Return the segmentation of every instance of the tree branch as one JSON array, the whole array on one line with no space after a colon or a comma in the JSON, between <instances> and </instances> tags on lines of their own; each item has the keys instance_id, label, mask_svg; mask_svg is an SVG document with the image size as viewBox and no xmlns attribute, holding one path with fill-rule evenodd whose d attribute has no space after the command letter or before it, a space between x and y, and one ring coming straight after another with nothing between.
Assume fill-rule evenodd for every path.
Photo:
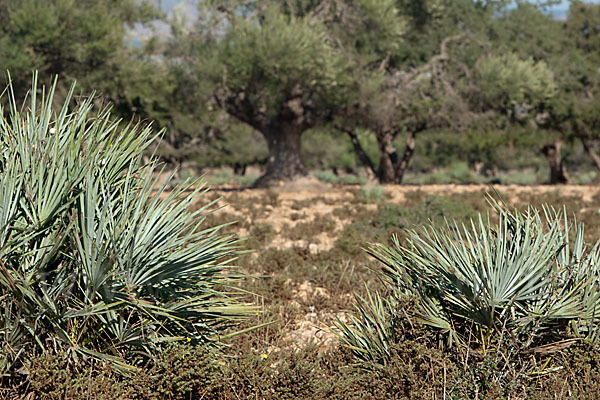
<instances>
[{"instance_id":1,"label":"tree branch","mask_svg":"<svg viewBox=\"0 0 600 400\"><path fill-rule=\"evenodd\" d=\"M406 171L413 156L416 145L416 132L411 130L407 132L406 137L406 146L402 158L396 166L395 171L395 183L399 184L402 183L403 178Z\"/></svg>"},{"instance_id":2,"label":"tree branch","mask_svg":"<svg viewBox=\"0 0 600 400\"><path fill-rule=\"evenodd\" d=\"M447 37L443 39L440 45L440 53L432 57L429 62L415 69L407 76L403 79L405 83L406 82L414 80L417 77L424 72L430 69L442 61L446 61L450 60L448 53L448 44L452 42L461 39L466 35L463 33L459 33L459 34Z\"/></svg>"},{"instance_id":3,"label":"tree branch","mask_svg":"<svg viewBox=\"0 0 600 400\"><path fill-rule=\"evenodd\" d=\"M354 129L350 128L337 128L348 134L353 145L355 153L363 165L375 176L377 176L377 172L374 165L372 161L368 155L364 150L361 145L358 137Z\"/></svg>"},{"instance_id":4,"label":"tree branch","mask_svg":"<svg viewBox=\"0 0 600 400\"><path fill-rule=\"evenodd\" d=\"M589 142L588 138L581 136L579 138L583 145L585 150L588 154L597 168L600 169L600 156L596 153L592 147L591 143Z\"/></svg>"}]
</instances>

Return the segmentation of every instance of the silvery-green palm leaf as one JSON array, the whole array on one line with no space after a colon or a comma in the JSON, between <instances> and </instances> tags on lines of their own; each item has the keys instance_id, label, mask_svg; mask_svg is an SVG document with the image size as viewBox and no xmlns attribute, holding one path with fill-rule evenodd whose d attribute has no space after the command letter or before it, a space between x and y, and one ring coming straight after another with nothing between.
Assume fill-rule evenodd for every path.
<instances>
[{"instance_id":1,"label":"silvery-green palm leaf","mask_svg":"<svg viewBox=\"0 0 600 400\"><path fill-rule=\"evenodd\" d=\"M588 250L583 240L583 225L569 220L565 210L559 211L546 207L539 211L531 208L524 212L508 210L496 201L490 200L499 219L496 224L480 216L465 226L450 222L407 231L407 243L403 246L396 237L392 246L379 245L371 248L368 252L382 263L381 275L388 286L389 294L388 300L409 297L416 300L415 315L425 324L448 333L450 342L464 345L476 331L491 336L509 330L511 337L528 337L523 343L531 343L531 338L542 337L541 333L552 334L570 324L574 333L597 339L600 295L598 289L600 282L600 242ZM368 336L360 332L370 319L365 316L372 308L367 301L356 305L360 312L352 314L351 325L342 330L348 344L353 343L356 354L373 353L380 357L379 342L368 338L385 337L390 341L394 338L388 335L379 335L372 323Z\"/></svg>"},{"instance_id":2,"label":"silvery-green palm leaf","mask_svg":"<svg viewBox=\"0 0 600 400\"><path fill-rule=\"evenodd\" d=\"M103 358L122 368L128 368L125 358L132 353L150 355L166 342L181 340L200 342L218 341L218 333L255 311L254 307L241 301L235 286L238 277L227 273L240 248L236 238L219 233L219 227L204 230L203 222L212 202L194 212L189 207L200 199L206 188L199 180L176 186L172 177L159 185L157 160L151 156L146 160L143 153L157 137L150 127L123 123L111 117L109 109L95 109L92 96L73 106L72 89L61 108L54 108L54 84L48 89L38 87L35 76L30 98L20 107L8 87L8 109L0 108L0 303L4 312L0 317L0 340L7 345L1 350L0 363L3 374L19 360L38 351L62 349L76 359Z\"/></svg>"}]
</instances>

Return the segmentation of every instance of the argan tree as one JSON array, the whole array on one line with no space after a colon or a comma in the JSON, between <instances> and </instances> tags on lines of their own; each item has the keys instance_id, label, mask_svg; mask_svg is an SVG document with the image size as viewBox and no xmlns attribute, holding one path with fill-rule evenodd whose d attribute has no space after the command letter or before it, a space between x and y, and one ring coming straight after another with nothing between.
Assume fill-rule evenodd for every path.
<instances>
[{"instance_id":1,"label":"argan tree","mask_svg":"<svg viewBox=\"0 0 600 400\"><path fill-rule=\"evenodd\" d=\"M442 45L444 54L435 57L426 50L413 51L412 44L416 39L415 31L423 30L432 20L436 20L444 2L440 1L417 2L413 1L386 1L371 5L370 12L362 13L353 8L342 9L334 20L342 21L338 35L346 48L352 49L351 53L355 60L358 94L336 121L336 128L348 134L358 158L379 181L385 183L400 183L414 150L416 133L434 124L435 117L431 111L435 107L430 94L440 88L429 86L422 77L431 73L431 68L447 61L446 42ZM379 166L375 165L363 149L357 134L359 128L373 132L378 142ZM392 142L401 133L406 134L406 150L401 158ZM423 57L431 61L423 63Z\"/></svg>"},{"instance_id":2,"label":"argan tree","mask_svg":"<svg viewBox=\"0 0 600 400\"><path fill-rule=\"evenodd\" d=\"M444 128L460 130L476 118L470 109L469 100L474 94L474 64L482 52L481 40L477 35L482 20L489 18L500 2L492 2L488 5L481 5L468 1L458 1L452 2L439 0L426 2L410 1L393 2L395 23L403 28L393 47L371 46L367 48L356 46L361 52L359 60L363 75L372 78L360 80L359 99L350 107L338 127L349 135L358 157L382 183L401 183L414 153L418 134L423 131ZM362 148L356 132L357 126L373 132L378 141L379 165L375 166ZM394 144L399 135L405 135L405 145L402 153ZM464 24L471 24L467 33ZM369 29L365 29L364 35L368 35Z\"/></svg>"},{"instance_id":3,"label":"argan tree","mask_svg":"<svg viewBox=\"0 0 600 400\"><path fill-rule=\"evenodd\" d=\"M363 91L358 107L349 111L352 115L351 124L342 125L342 129L349 135L358 158L369 167L381 183L401 183L414 153L418 134L429 129L448 127L459 129L471 116L464 95L459 88L453 88L450 73L452 60L448 53L448 45L455 40L461 40L460 36L452 36L443 41L440 47L440 53L430 59L428 63L412 70L394 70L381 72L382 83L373 90ZM379 165L375 166L361 146L353 123L374 133L378 143ZM405 135L405 146L401 156L394 143L399 135ZM465 83L464 89L469 89L469 85Z\"/></svg>"},{"instance_id":4,"label":"argan tree","mask_svg":"<svg viewBox=\"0 0 600 400\"><path fill-rule=\"evenodd\" d=\"M379 85L366 81L356 106L348 110L350 124L342 125L342 129L348 133L359 158L369 167L382 183L401 183L415 150L417 135L425 130L442 129L459 132L485 119L505 119L511 122L514 118L514 108L535 110L553 95L555 90L552 73L545 64L517 57L502 49L494 51L493 43L482 21L493 21L496 13L505 7L505 2L492 2L485 4L470 2L429 2L416 7L411 1L402 3L397 15L407 22L407 30L395 51L385 54L374 52L373 57L381 60L380 64L362 64L365 69L370 69L372 75L380 77ZM357 125L372 131L377 138L379 150L379 166L375 167L362 149L354 128ZM421 43L427 38L439 42L437 50L430 46L427 52L416 50L412 42ZM399 134L405 134L405 145L401 157L394 143ZM531 118L535 113L531 112L527 117Z\"/></svg>"},{"instance_id":5,"label":"argan tree","mask_svg":"<svg viewBox=\"0 0 600 400\"><path fill-rule=\"evenodd\" d=\"M600 61L600 5L578 1L573 1L569 10L568 18L562 27L567 38L572 61L564 66L568 66L570 86L565 85L569 107L565 107L570 127L570 133L580 140L595 166L600 169L600 157L596 152L595 148L600 137L600 116L598 110L600 110L600 75L598 68Z\"/></svg>"},{"instance_id":6,"label":"argan tree","mask_svg":"<svg viewBox=\"0 0 600 400\"><path fill-rule=\"evenodd\" d=\"M481 89L483 103L507 118L509 123L524 123L531 122L540 126L548 123L548 112L543 108L554 99L558 91L553 72L544 61L535 62L532 58L522 60L512 52L501 55L488 57L478 65L478 73ZM550 183L568 183L569 178L560 156L561 142L558 140L541 148L548 160L550 168Z\"/></svg>"},{"instance_id":7,"label":"argan tree","mask_svg":"<svg viewBox=\"0 0 600 400\"><path fill-rule=\"evenodd\" d=\"M593 150L595 118L596 111L594 94L598 85L598 49L597 44L600 34L593 20L600 21L600 6L576 1L571 4L567 21L557 21L531 4L520 4L517 8L509 10L496 20L492 29L498 45L516 54L521 58L532 57L533 60L543 62L553 74L555 95L543 102L542 109L531 109L535 130L544 130L551 139L538 148L547 158L550 172L549 184L570 183L570 178L564 160L562 149L564 141L581 140L593 161L599 161Z\"/></svg>"}]
</instances>

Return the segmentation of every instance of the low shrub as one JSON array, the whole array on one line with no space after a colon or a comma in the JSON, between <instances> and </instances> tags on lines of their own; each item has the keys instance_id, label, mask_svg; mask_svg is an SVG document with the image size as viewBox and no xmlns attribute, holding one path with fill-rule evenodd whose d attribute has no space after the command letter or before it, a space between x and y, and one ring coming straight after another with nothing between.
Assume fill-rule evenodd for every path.
<instances>
[{"instance_id":1,"label":"low shrub","mask_svg":"<svg viewBox=\"0 0 600 400\"><path fill-rule=\"evenodd\" d=\"M598 288L600 281L600 241L590 248L584 242L584 225L568 219L566 212L544 207L541 212L531 207L526 212L510 211L500 204L491 200L497 215L497 224L481 216L461 225L450 221L407 231L404 246L395 237L391 246L383 245L371 247L368 253L380 262L379 276L388 284L385 292L368 291L366 296L358 298L354 312L348 315L349 323L338 322L341 338L357 358L365 362L388 365L393 358L394 349L401 341L397 326L406 320L429 327L437 342L443 339L443 348L458 350L463 358L469 358L481 366L488 362L498 371L492 374L497 384L504 387L518 377L544 374L558 367L554 356L580 341L597 342L599 338L600 296ZM398 306L409 300L415 304L409 309Z\"/></svg>"},{"instance_id":2,"label":"low shrub","mask_svg":"<svg viewBox=\"0 0 600 400\"><path fill-rule=\"evenodd\" d=\"M115 372L109 363L99 362L76 368L59 355L46 355L33 359L29 367L30 373L25 384L1 392L14 398L63 399L109 400L216 399L325 399L340 400L445 398L452 399L546 399L550 398L573 399L596 399L600 397L600 352L597 346L576 344L555 356L553 367L542 373L534 374L524 371L509 377L493 360L465 359L460 351L441 348L424 326L406 324L398 330L403 339L392 347L390 360L385 367L373 364L353 365L353 357L347 350L335 348L320 354L315 346L309 345L296 351L277 351L267 355L246 348L231 350L226 358L222 358L204 347L183 345L170 346L134 373L126 377Z\"/></svg>"},{"instance_id":3,"label":"low shrub","mask_svg":"<svg viewBox=\"0 0 600 400\"><path fill-rule=\"evenodd\" d=\"M379 186L366 185L361 187L358 197L359 200L364 203L374 203L383 201L385 198L385 193L383 189Z\"/></svg>"},{"instance_id":4,"label":"low shrub","mask_svg":"<svg viewBox=\"0 0 600 400\"><path fill-rule=\"evenodd\" d=\"M435 221L451 218L461 221L467 221L478 214L472 204L469 204L459 199L427 195L414 200L414 204L409 207L404 205L384 202L379 203L376 210L368 210L360 206L354 211L350 211L346 208L335 209L333 214L339 218L348 218L354 221L344 226L335 243L335 247L341 251L355 258L364 256L363 248L366 241L387 241L395 234L401 239L405 237L405 230L421 224L428 220Z\"/></svg>"},{"instance_id":5,"label":"low shrub","mask_svg":"<svg viewBox=\"0 0 600 400\"><path fill-rule=\"evenodd\" d=\"M340 178L331 172L327 171L315 171L313 174L315 178L317 178L320 182L336 184L340 182Z\"/></svg>"},{"instance_id":6,"label":"low shrub","mask_svg":"<svg viewBox=\"0 0 600 400\"><path fill-rule=\"evenodd\" d=\"M343 176L339 176L331 172L321 170L313 172L313 176L319 180L320 182L334 184L354 185L365 184L366 182L366 178L355 174L348 174Z\"/></svg>"},{"instance_id":7,"label":"low shrub","mask_svg":"<svg viewBox=\"0 0 600 400\"><path fill-rule=\"evenodd\" d=\"M335 220L331 216L327 215L322 216L318 215L311 222L298 222L292 228L287 231L286 237L292 240L299 240L304 239L310 242L314 242L316 236L324 232L330 232L334 230L336 226Z\"/></svg>"}]
</instances>

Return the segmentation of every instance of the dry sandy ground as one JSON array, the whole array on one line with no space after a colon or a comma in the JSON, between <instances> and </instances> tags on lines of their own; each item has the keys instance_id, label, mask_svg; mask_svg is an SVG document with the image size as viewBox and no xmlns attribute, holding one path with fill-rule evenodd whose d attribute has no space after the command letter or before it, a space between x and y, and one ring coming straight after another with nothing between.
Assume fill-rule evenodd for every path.
<instances>
[{"instance_id":1,"label":"dry sandy ground","mask_svg":"<svg viewBox=\"0 0 600 400\"><path fill-rule=\"evenodd\" d=\"M427 194L442 195L487 191L495 190L504 195L540 194L557 192L565 196L573 196L580 197L583 201L590 202L595 194L600 193L600 185L537 185L533 186L519 185L479 185L433 184L431 185L379 185L385 193L391 196L392 201L400 202L405 199L406 194L419 191ZM359 186L346 186L325 184L310 178L306 178L293 183L270 189L243 189L236 192L248 198L262 197L266 191L270 190L279 194L279 198L283 200L302 200L322 197L341 200L354 197L352 190L356 190ZM214 188L216 192L231 191L233 187Z\"/></svg>"},{"instance_id":2,"label":"dry sandy ground","mask_svg":"<svg viewBox=\"0 0 600 400\"><path fill-rule=\"evenodd\" d=\"M218 204L224 207L224 211L246 221L248 226L255 224L267 224L273 227L275 234L267 247L286 248L294 246L303 247L308 246L310 252L327 251L332 247L338 234L349 221L333 216L332 211L337 208L349 207L361 188L357 186L337 186L321 183L313 179L308 178L296 182L267 190L259 189L243 189L231 187L215 187L212 192L222 197ZM565 185L561 186L479 185L385 185L379 186L385 194L387 202L404 203L412 193L419 192L431 195L440 195L478 193L497 191L509 204L514 203L523 196L532 195L539 197L544 195L577 198L588 208L599 208L595 197L600 191L600 186ZM298 344L315 341L324 349L337 339L331 330L335 318L345 318L342 312L322 312L309 312L288 327L288 337ZM318 234L315 243L307 243L302 240L291 241L286 233L298 223L312 223L325 216L335 221L335 229ZM295 287L294 301L300 302L308 296L312 296L316 293L325 297L329 296L327 289L313 285L308 281L289 283ZM237 234L242 237L248 236L248 229L240 228ZM265 204L265 198L274 198L273 204ZM368 208L377 208L377 203L362 205ZM303 214L301 219L293 218L299 213Z\"/></svg>"},{"instance_id":3,"label":"dry sandy ground","mask_svg":"<svg viewBox=\"0 0 600 400\"><path fill-rule=\"evenodd\" d=\"M488 191L497 191L504 196L512 197L527 194L533 194L558 193L562 196L580 197L584 202L591 202L594 196L600 192L600 185L538 185L534 186L516 185L475 185L433 184L431 185L379 185L388 196L392 202L402 202L408 193L419 192L436 195L442 195ZM346 186L325 184L311 178L305 178L293 183L270 189L241 189L230 186L216 187L212 190L227 197L229 193L237 193L248 200L263 197L267 191L278 193L280 200L288 201L295 200L308 200L322 197L331 200L347 200L354 197L354 190L358 189L358 186Z\"/></svg>"},{"instance_id":4,"label":"dry sandy ground","mask_svg":"<svg viewBox=\"0 0 600 400\"><path fill-rule=\"evenodd\" d=\"M344 206L355 198L359 186L345 186L325 184L311 178L306 178L293 183L270 189L240 189L232 187L222 187L212 190L222 196L220 203L227 211L241 218L245 218L255 205L260 203L260 199L273 193L277 193L277 205L263 207L258 216L250 222L255 223L269 223L278 234L284 229L294 227L298 222L311 222L325 215L330 216L333 210ZM551 194L567 197L580 198L582 202L592 205L594 198L600 191L600 186L567 185L557 186L546 185L534 186L512 185L380 185L386 196L389 203L403 203L411 193L419 192L432 195L440 195L477 193L497 191L509 204L516 203L517 199L525 195L536 195ZM310 251L322 251L331 248L333 238L324 233L319 236L319 244ZM272 241L271 246L280 247L287 247L303 244L299 242L292 242L278 235ZM228 207L228 201L232 195L246 203L247 207L237 210ZM291 218L295 211L293 205L303 201L302 213L306 216L300 221L296 221ZM335 218L336 228L333 233L340 231L346 221ZM377 204L367 204L367 208L376 208ZM242 230L239 235L244 236L249 232Z\"/></svg>"}]
</instances>

